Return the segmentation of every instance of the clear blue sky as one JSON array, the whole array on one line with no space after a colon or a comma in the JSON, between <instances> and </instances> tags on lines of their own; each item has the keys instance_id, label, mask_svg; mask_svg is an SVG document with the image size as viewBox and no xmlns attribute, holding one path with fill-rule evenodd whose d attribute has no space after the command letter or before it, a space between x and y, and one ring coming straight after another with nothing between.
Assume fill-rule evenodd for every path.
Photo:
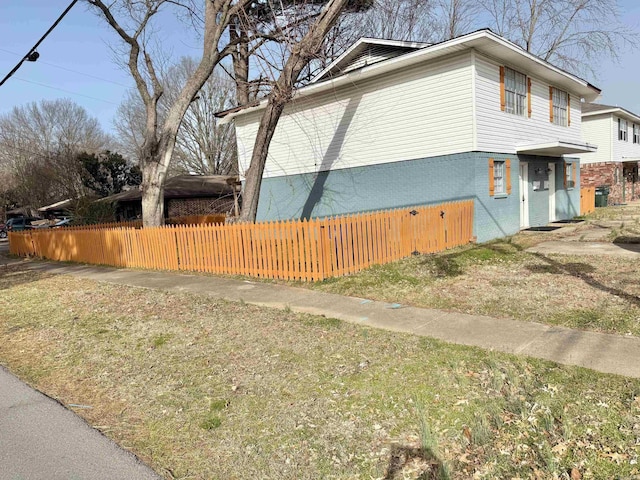
<instances>
[{"instance_id":1,"label":"clear blue sky","mask_svg":"<svg viewBox=\"0 0 640 480\"><path fill-rule=\"evenodd\" d=\"M0 88L0 113L5 113L15 106L42 99L69 98L81 105L92 115L98 118L105 130L111 131L114 114L128 87L133 85L128 73L114 63L112 52L108 45L118 43L115 34L83 2L79 2L39 48L40 58L36 63L25 62L18 72ZM2 0L0 7L0 78L4 77L40 37L70 2L70 0ZM620 64L605 58L593 68L598 72L598 77L586 79L603 90L601 103L616 104L640 114L640 64L637 51L622 51ZM173 29L166 23L160 26L163 39L169 45L173 56L198 54L199 42L194 38L187 39L176 36L177 29ZM630 25L640 25L640 3L636 0L621 0L621 4L624 14L623 20ZM61 68L72 70L81 73L74 73Z\"/></svg>"}]
</instances>

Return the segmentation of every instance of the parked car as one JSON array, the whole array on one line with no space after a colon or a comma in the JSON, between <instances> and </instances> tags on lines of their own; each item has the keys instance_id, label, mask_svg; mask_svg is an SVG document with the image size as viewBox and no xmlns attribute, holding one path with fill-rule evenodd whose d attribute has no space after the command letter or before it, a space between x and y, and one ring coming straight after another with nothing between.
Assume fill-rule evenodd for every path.
<instances>
[{"instance_id":1,"label":"parked car","mask_svg":"<svg viewBox=\"0 0 640 480\"><path fill-rule=\"evenodd\" d=\"M8 232L13 231L21 231L32 228L32 222L39 220L38 218L32 217L18 217L7 220L6 225L6 229Z\"/></svg>"},{"instance_id":2,"label":"parked car","mask_svg":"<svg viewBox=\"0 0 640 480\"><path fill-rule=\"evenodd\" d=\"M0 239L8 238L7 237L8 235L6 226L4 223L0 223Z\"/></svg>"},{"instance_id":3,"label":"parked car","mask_svg":"<svg viewBox=\"0 0 640 480\"><path fill-rule=\"evenodd\" d=\"M53 225L52 228L56 228L65 227L71 226L75 224L73 218L66 218L61 220L60 220Z\"/></svg>"}]
</instances>

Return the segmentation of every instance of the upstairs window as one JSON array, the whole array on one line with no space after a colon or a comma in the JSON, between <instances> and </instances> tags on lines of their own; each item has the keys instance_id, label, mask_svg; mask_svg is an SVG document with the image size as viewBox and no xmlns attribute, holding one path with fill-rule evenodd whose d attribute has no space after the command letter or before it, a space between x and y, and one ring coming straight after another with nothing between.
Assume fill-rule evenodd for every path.
<instances>
[{"instance_id":1,"label":"upstairs window","mask_svg":"<svg viewBox=\"0 0 640 480\"><path fill-rule=\"evenodd\" d=\"M633 126L633 143L636 144L640 144L640 125L634 123Z\"/></svg>"},{"instance_id":2,"label":"upstairs window","mask_svg":"<svg viewBox=\"0 0 640 480\"><path fill-rule=\"evenodd\" d=\"M570 97L568 93L554 87L549 87L550 97L550 121L556 125L565 126L570 126Z\"/></svg>"},{"instance_id":3,"label":"upstairs window","mask_svg":"<svg viewBox=\"0 0 640 480\"><path fill-rule=\"evenodd\" d=\"M628 132L627 133L628 128L627 121L623 119L619 118L618 119L618 140L623 141L628 141L628 136L627 138Z\"/></svg>"},{"instance_id":4,"label":"upstairs window","mask_svg":"<svg viewBox=\"0 0 640 480\"><path fill-rule=\"evenodd\" d=\"M500 67L501 81L501 110L524 117L528 111L530 117L530 103L529 99L530 83L525 75L507 67Z\"/></svg>"}]
</instances>

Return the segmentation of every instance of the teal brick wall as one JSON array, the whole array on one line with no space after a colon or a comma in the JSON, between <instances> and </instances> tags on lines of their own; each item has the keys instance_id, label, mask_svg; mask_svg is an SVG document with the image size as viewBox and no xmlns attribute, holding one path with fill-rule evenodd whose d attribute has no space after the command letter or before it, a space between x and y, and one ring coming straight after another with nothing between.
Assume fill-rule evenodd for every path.
<instances>
[{"instance_id":1,"label":"teal brick wall","mask_svg":"<svg viewBox=\"0 0 640 480\"><path fill-rule=\"evenodd\" d=\"M475 203L474 233L480 242L515 234L519 229L518 156L481 152L469 152L460 154L353 168L264 179L262 185L258 211L258 220L322 217L351 213L438 203L473 198ZM512 195L489 197L488 158L498 160L511 159ZM532 226L546 224L548 219L548 192L543 192L547 195L530 195L530 222ZM561 178L558 185L562 186Z\"/></svg>"}]
</instances>

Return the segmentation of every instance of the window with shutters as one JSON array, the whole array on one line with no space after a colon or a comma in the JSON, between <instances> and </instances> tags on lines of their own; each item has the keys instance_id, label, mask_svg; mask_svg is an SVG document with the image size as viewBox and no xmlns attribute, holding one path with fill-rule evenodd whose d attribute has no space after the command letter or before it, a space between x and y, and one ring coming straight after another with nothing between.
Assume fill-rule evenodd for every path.
<instances>
[{"instance_id":1,"label":"window with shutters","mask_svg":"<svg viewBox=\"0 0 640 480\"><path fill-rule=\"evenodd\" d=\"M623 119L619 118L618 119L618 140L626 142L628 137L627 136L627 130L628 128L627 121Z\"/></svg>"},{"instance_id":2,"label":"window with shutters","mask_svg":"<svg viewBox=\"0 0 640 480\"><path fill-rule=\"evenodd\" d=\"M504 67L504 111L521 116L525 116L527 112L528 97L527 96L527 76L507 67Z\"/></svg>"},{"instance_id":3,"label":"window with shutters","mask_svg":"<svg viewBox=\"0 0 640 480\"><path fill-rule=\"evenodd\" d=\"M551 120L554 124L562 126L569 126L569 94L562 90L552 87L551 88L551 95L552 109Z\"/></svg>"},{"instance_id":4,"label":"window with shutters","mask_svg":"<svg viewBox=\"0 0 640 480\"><path fill-rule=\"evenodd\" d=\"M633 143L636 144L640 144L640 125L634 123L633 126Z\"/></svg>"},{"instance_id":5,"label":"window with shutters","mask_svg":"<svg viewBox=\"0 0 640 480\"><path fill-rule=\"evenodd\" d=\"M494 160L493 158L489 158L489 195L493 197L503 198L511 194L512 187L511 184L511 159L499 160Z\"/></svg>"}]
</instances>

